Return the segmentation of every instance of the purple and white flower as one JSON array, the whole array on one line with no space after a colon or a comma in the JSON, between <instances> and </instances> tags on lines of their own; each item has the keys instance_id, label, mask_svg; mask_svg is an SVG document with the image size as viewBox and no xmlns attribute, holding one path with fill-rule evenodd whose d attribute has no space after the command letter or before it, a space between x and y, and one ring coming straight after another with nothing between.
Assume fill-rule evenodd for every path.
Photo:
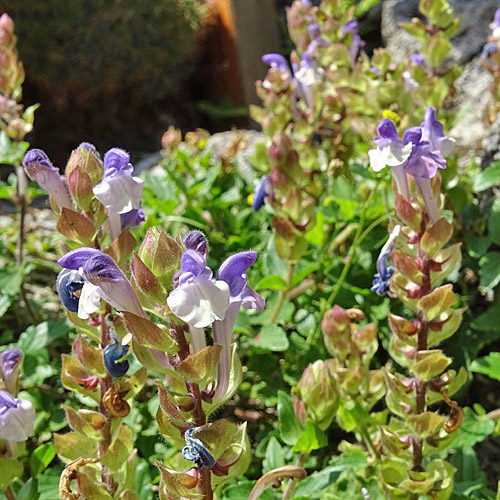
<instances>
[{"instance_id":1,"label":"purple and white flower","mask_svg":"<svg viewBox=\"0 0 500 500\"><path fill-rule=\"evenodd\" d=\"M224 281L212 279L213 272L206 266L204 257L198 251L187 249L181 257L181 272L178 285L168 296L167 303L173 314L195 328L204 328L210 325L216 320L223 320L229 305L229 287Z\"/></svg>"},{"instance_id":2,"label":"purple and white flower","mask_svg":"<svg viewBox=\"0 0 500 500\"><path fill-rule=\"evenodd\" d=\"M247 269L257 260L257 253L252 251L248 251L233 255L224 261L217 274L217 279L228 284L230 296L230 303L225 316L222 321L215 321L213 325L214 343L223 346L218 368L218 377L216 389L214 397L215 402L223 400L226 394L229 383L230 369L230 354L232 334L239 310L241 306L248 309L256 309L261 313L265 306L265 300L247 285Z\"/></svg>"},{"instance_id":3,"label":"purple and white flower","mask_svg":"<svg viewBox=\"0 0 500 500\"><path fill-rule=\"evenodd\" d=\"M73 208L65 178L61 176L58 169L52 165L47 155L41 149L31 149L26 154L23 160L23 164L28 177L32 180L38 183L41 188L44 189L55 202L60 209L65 208L71 209Z\"/></svg>"},{"instance_id":4,"label":"purple and white flower","mask_svg":"<svg viewBox=\"0 0 500 500\"><path fill-rule=\"evenodd\" d=\"M0 438L4 439L8 441L19 442L25 441L34 434L35 412L34 407L30 401L15 398L7 392L2 390L0 393Z\"/></svg>"},{"instance_id":5,"label":"purple and white flower","mask_svg":"<svg viewBox=\"0 0 500 500\"><path fill-rule=\"evenodd\" d=\"M58 263L66 269L77 271L79 275L84 281L78 302L78 316L82 319L86 319L99 309L101 298L119 311L127 311L142 317L146 316L131 285L123 273L110 256L94 248L83 247L69 252L59 259Z\"/></svg>"},{"instance_id":6,"label":"purple and white flower","mask_svg":"<svg viewBox=\"0 0 500 500\"><path fill-rule=\"evenodd\" d=\"M104 159L104 175L100 183L93 187L93 191L97 199L106 207L108 216L111 237L112 241L117 238L123 229L122 224L121 215L129 215L130 220L135 224L139 212L142 198L143 188L143 180L132 175L134 166L130 163L130 157L126 152L118 148L113 148L106 153Z\"/></svg>"},{"instance_id":7,"label":"purple and white flower","mask_svg":"<svg viewBox=\"0 0 500 500\"><path fill-rule=\"evenodd\" d=\"M378 128L379 137L374 138L377 147L368 152L372 169L377 172L380 171L387 166L391 167L397 187L398 191L405 199L409 200L409 191L408 184L404 168L404 164L410 156L412 151L412 144L403 144L398 135L395 124L389 119L385 118L379 123Z\"/></svg>"}]
</instances>

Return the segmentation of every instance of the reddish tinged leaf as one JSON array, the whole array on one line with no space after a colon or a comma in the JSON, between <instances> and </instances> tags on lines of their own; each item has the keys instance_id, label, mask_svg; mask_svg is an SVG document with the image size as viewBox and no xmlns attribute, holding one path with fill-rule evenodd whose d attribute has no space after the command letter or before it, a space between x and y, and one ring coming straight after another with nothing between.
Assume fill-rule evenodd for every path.
<instances>
[{"instance_id":1,"label":"reddish tinged leaf","mask_svg":"<svg viewBox=\"0 0 500 500\"><path fill-rule=\"evenodd\" d=\"M103 361L103 350L92 345L80 335L79 335L73 345L73 350L76 356L86 371L100 377L106 377L106 372Z\"/></svg>"},{"instance_id":2,"label":"reddish tinged leaf","mask_svg":"<svg viewBox=\"0 0 500 500\"><path fill-rule=\"evenodd\" d=\"M137 241L131 233L127 227L113 242L104 252L112 257L115 262L120 266L121 265L128 260L131 254L137 245Z\"/></svg>"},{"instance_id":3,"label":"reddish tinged leaf","mask_svg":"<svg viewBox=\"0 0 500 500\"><path fill-rule=\"evenodd\" d=\"M442 218L426 229L420 241L420 248L427 254L428 258L432 258L436 253L444 247L451 237L454 228L443 218Z\"/></svg>"},{"instance_id":4,"label":"reddish tinged leaf","mask_svg":"<svg viewBox=\"0 0 500 500\"><path fill-rule=\"evenodd\" d=\"M133 261L132 259L131 268L132 276L135 281L135 283L139 289L147 298L151 298L155 300L158 305L165 305L167 296L164 288L161 283L151 270L144 264L138 255L134 252Z\"/></svg>"},{"instance_id":5,"label":"reddish tinged leaf","mask_svg":"<svg viewBox=\"0 0 500 500\"><path fill-rule=\"evenodd\" d=\"M93 185L89 175L87 173L77 166L70 173L68 177L68 184L71 195L76 202L83 211L87 212L90 210L92 201L94 197L93 190Z\"/></svg>"},{"instance_id":6,"label":"reddish tinged leaf","mask_svg":"<svg viewBox=\"0 0 500 500\"><path fill-rule=\"evenodd\" d=\"M59 232L71 240L79 243L84 246L94 246L91 244L96 233L96 229L93 224L85 215L67 208L63 208L57 222L57 231Z\"/></svg>"},{"instance_id":7,"label":"reddish tinged leaf","mask_svg":"<svg viewBox=\"0 0 500 500\"><path fill-rule=\"evenodd\" d=\"M452 306L456 304L457 298L453 292L451 283L437 288L420 299L417 304L418 309L422 311L425 314L427 321L431 321L439 317L443 313L448 312Z\"/></svg>"},{"instance_id":8,"label":"reddish tinged leaf","mask_svg":"<svg viewBox=\"0 0 500 500\"><path fill-rule=\"evenodd\" d=\"M402 196L399 194L397 194L395 204L397 213L400 219L412 229L418 233L420 231L421 217L420 213Z\"/></svg>"},{"instance_id":9,"label":"reddish tinged leaf","mask_svg":"<svg viewBox=\"0 0 500 500\"><path fill-rule=\"evenodd\" d=\"M164 328L161 328L149 320L138 316L129 312L124 312L125 324L127 329L132 335L135 340L142 345L154 349L166 352L170 354L177 352L179 348L170 335L168 329Z\"/></svg>"},{"instance_id":10,"label":"reddish tinged leaf","mask_svg":"<svg viewBox=\"0 0 500 500\"><path fill-rule=\"evenodd\" d=\"M396 249L391 252L391 259L394 265L398 270L412 281L418 285L422 285L422 281L423 275L414 259L402 252L401 250Z\"/></svg>"}]
</instances>

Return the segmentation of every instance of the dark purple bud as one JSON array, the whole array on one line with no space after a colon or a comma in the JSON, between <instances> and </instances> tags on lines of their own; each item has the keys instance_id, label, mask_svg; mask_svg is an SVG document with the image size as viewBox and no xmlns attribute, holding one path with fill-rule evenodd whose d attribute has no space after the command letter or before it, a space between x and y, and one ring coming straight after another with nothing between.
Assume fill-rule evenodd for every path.
<instances>
[{"instance_id":1,"label":"dark purple bud","mask_svg":"<svg viewBox=\"0 0 500 500\"><path fill-rule=\"evenodd\" d=\"M130 346L122 346L121 342L115 337L112 335L114 342L105 347L103 354L103 359L106 370L112 377L119 378L126 374L129 368L129 364L128 360L118 361L120 359L124 357L128 352Z\"/></svg>"},{"instance_id":2,"label":"dark purple bud","mask_svg":"<svg viewBox=\"0 0 500 500\"><path fill-rule=\"evenodd\" d=\"M79 297L75 295L75 292L82 289L84 282L78 271L69 269L63 269L57 277L56 286L58 294L63 305L71 312L78 312L79 301Z\"/></svg>"},{"instance_id":3,"label":"dark purple bud","mask_svg":"<svg viewBox=\"0 0 500 500\"><path fill-rule=\"evenodd\" d=\"M184 244L188 250L193 250L197 252L203 256L206 262L208 254L208 243L207 239L203 233L199 231L192 231L187 233L183 239Z\"/></svg>"}]
</instances>

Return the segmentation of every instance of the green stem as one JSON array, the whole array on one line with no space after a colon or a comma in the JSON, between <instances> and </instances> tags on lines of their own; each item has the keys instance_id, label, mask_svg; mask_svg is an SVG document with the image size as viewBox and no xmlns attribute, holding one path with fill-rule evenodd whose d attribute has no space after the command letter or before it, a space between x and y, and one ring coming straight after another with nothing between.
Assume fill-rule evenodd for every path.
<instances>
[{"instance_id":1,"label":"green stem","mask_svg":"<svg viewBox=\"0 0 500 500\"><path fill-rule=\"evenodd\" d=\"M361 241L361 236L365 234L363 232L365 220L368 209L375 194L376 188L370 192L370 194L364 204L359 224L356 231L353 242L349 250L347 257L347 261L337 282L326 304L332 304L341 288L346 278L351 266L354 254L362 240Z\"/></svg>"},{"instance_id":2,"label":"green stem","mask_svg":"<svg viewBox=\"0 0 500 500\"><path fill-rule=\"evenodd\" d=\"M292 496L293 492L298 481L298 478L294 477L293 479L289 480L289 481L285 490L282 500L289 500ZM308 453L302 452L300 452L299 457L297 463L298 466L302 467L304 463L308 456Z\"/></svg>"},{"instance_id":3,"label":"green stem","mask_svg":"<svg viewBox=\"0 0 500 500\"><path fill-rule=\"evenodd\" d=\"M280 291L279 297L272 314L270 320L269 319L270 324L273 324L278 316L285 299L290 289L294 271L295 265L294 263L289 263L288 267L288 271L287 275L285 288Z\"/></svg>"},{"instance_id":4,"label":"green stem","mask_svg":"<svg viewBox=\"0 0 500 500\"><path fill-rule=\"evenodd\" d=\"M363 424L364 425L359 425L357 428L358 430L362 436L367 446L378 460L382 459L381 458L380 454L376 448L371 438L365 425Z\"/></svg>"}]
</instances>

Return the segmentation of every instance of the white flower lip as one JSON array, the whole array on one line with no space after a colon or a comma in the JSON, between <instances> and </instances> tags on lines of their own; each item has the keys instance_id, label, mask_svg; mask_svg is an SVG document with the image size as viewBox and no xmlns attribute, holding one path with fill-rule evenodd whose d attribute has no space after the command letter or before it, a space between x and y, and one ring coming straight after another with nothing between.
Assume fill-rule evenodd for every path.
<instances>
[{"instance_id":1,"label":"white flower lip","mask_svg":"<svg viewBox=\"0 0 500 500\"><path fill-rule=\"evenodd\" d=\"M167 303L173 314L195 328L203 328L209 326L216 320L223 320L229 305L230 294L228 284L221 280L199 279L194 278L189 282L171 292L167 299Z\"/></svg>"}]
</instances>

